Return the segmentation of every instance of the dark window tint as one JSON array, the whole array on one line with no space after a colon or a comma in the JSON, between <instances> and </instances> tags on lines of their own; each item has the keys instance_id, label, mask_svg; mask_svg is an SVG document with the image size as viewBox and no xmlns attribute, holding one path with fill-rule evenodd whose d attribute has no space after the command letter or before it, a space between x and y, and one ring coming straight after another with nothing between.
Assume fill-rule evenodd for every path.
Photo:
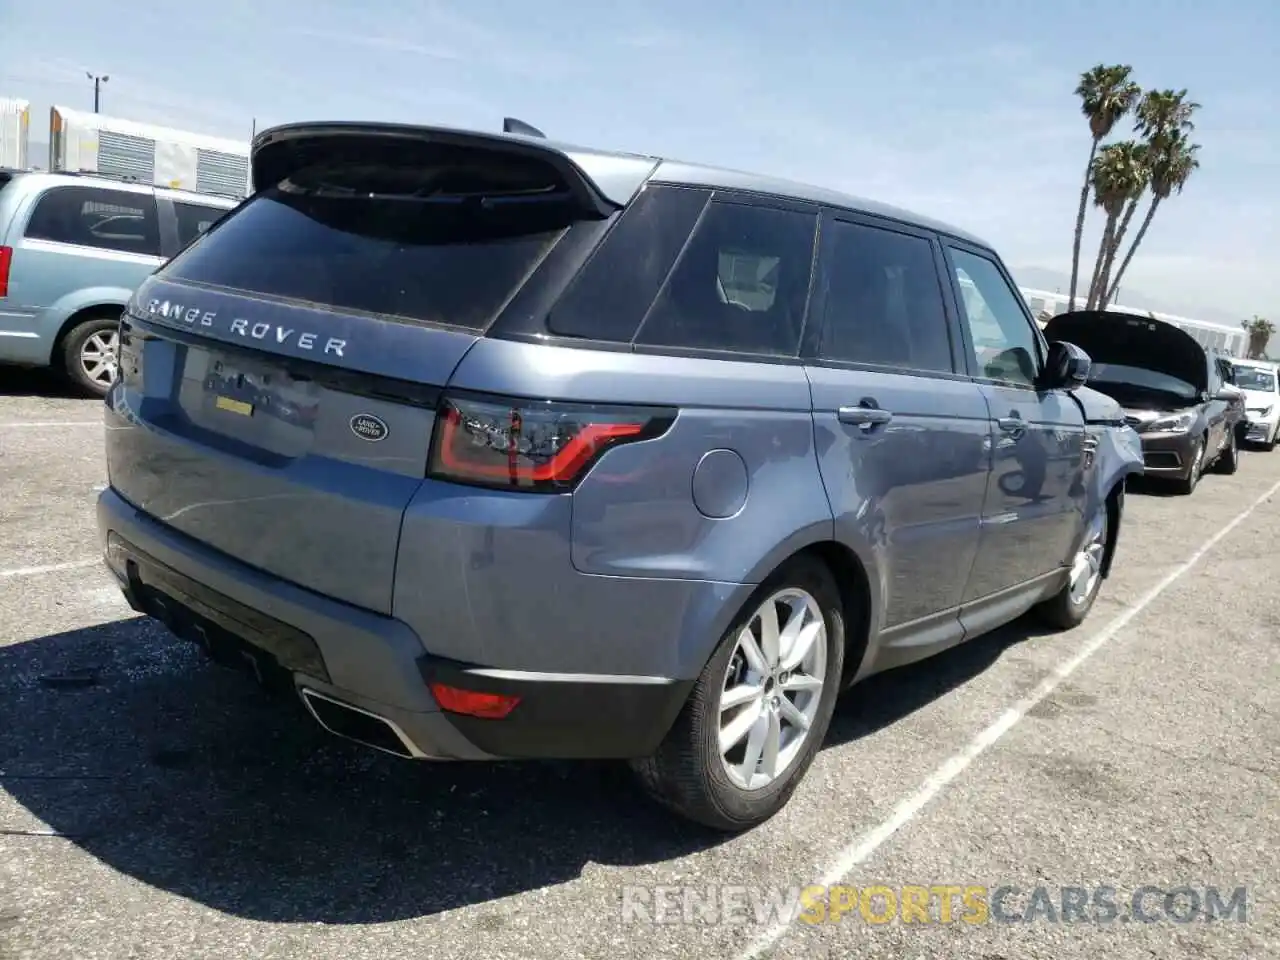
<instances>
[{"instance_id":1,"label":"dark window tint","mask_svg":"<svg viewBox=\"0 0 1280 960\"><path fill-rule=\"evenodd\" d=\"M629 343L706 204L709 194L705 191L688 188L653 186L646 188L629 206L550 315L548 325L554 334Z\"/></svg>"},{"instance_id":2,"label":"dark window tint","mask_svg":"<svg viewBox=\"0 0 1280 960\"><path fill-rule=\"evenodd\" d=\"M575 208L558 185L472 167L392 166L352 163L311 168L255 196L200 242L184 250L164 270L164 275L245 292L329 306L337 309L480 330L487 326L575 218Z\"/></svg>"},{"instance_id":3,"label":"dark window tint","mask_svg":"<svg viewBox=\"0 0 1280 960\"><path fill-rule=\"evenodd\" d=\"M837 221L832 226L830 235L831 249L824 278L827 300L819 352L822 358L929 371L953 371L953 364L943 297L931 244L925 239L883 229Z\"/></svg>"},{"instance_id":4,"label":"dark window tint","mask_svg":"<svg viewBox=\"0 0 1280 960\"><path fill-rule=\"evenodd\" d=\"M1026 314L1023 302L993 260L952 247L949 251L961 296L961 304L970 332L979 375L995 380L1022 385L1035 385L1040 365L1039 343L1033 326Z\"/></svg>"},{"instance_id":5,"label":"dark window tint","mask_svg":"<svg viewBox=\"0 0 1280 960\"><path fill-rule=\"evenodd\" d=\"M184 247L206 232L210 226L228 212L227 209L175 201L174 207L177 224L179 244Z\"/></svg>"},{"instance_id":6,"label":"dark window tint","mask_svg":"<svg viewBox=\"0 0 1280 960\"><path fill-rule=\"evenodd\" d=\"M713 200L643 323L635 342L642 344L789 356L796 354L803 326L812 269L816 215Z\"/></svg>"},{"instance_id":7,"label":"dark window tint","mask_svg":"<svg viewBox=\"0 0 1280 960\"><path fill-rule=\"evenodd\" d=\"M53 187L43 194L37 202L25 230L26 237L143 255L160 256L160 244L156 203L153 195L80 186Z\"/></svg>"}]
</instances>

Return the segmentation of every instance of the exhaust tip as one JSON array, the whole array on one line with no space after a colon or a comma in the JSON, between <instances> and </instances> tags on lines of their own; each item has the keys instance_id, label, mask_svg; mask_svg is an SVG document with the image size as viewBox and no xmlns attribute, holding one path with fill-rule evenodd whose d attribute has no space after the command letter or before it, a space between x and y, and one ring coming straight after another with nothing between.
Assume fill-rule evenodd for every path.
<instances>
[{"instance_id":1,"label":"exhaust tip","mask_svg":"<svg viewBox=\"0 0 1280 960\"><path fill-rule=\"evenodd\" d=\"M417 759L425 756L399 727L391 721L376 714L317 692L309 688L302 688L298 693L311 716L329 733L374 749L404 758Z\"/></svg>"}]
</instances>

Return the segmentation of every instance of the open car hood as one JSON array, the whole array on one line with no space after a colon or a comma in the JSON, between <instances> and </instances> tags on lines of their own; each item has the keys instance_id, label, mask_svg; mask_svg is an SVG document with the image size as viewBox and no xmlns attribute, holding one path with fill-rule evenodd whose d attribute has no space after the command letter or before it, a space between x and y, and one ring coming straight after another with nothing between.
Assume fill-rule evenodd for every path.
<instances>
[{"instance_id":1,"label":"open car hood","mask_svg":"<svg viewBox=\"0 0 1280 960\"><path fill-rule=\"evenodd\" d=\"M1202 393L1208 390L1208 365L1206 353L1193 337L1177 327L1144 315L1112 310L1091 310L1057 315L1045 323L1044 332L1047 339L1069 342L1083 349L1095 363L1110 363L1151 370L1186 381Z\"/></svg>"}]
</instances>

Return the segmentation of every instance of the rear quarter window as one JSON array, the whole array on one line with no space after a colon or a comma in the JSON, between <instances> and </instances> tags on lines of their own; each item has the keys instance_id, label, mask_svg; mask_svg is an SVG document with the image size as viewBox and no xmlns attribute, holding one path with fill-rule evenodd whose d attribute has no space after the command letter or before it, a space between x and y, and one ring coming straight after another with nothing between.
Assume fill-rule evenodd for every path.
<instances>
[{"instance_id":1,"label":"rear quarter window","mask_svg":"<svg viewBox=\"0 0 1280 960\"><path fill-rule=\"evenodd\" d=\"M163 276L267 297L400 320L484 331L575 219L573 207L555 200L555 184L479 171L346 164L305 170L253 197L163 269Z\"/></svg>"},{"instance_id":2,"label":"rear quarter window","mask_svg":"<svg viewBox=\"0 0 1280 960\"><path fill-rule=\"evenodd\" d=\"M794 356L799 350L812 274L818 215L713 197L634 338L635 344L777 356Z\"/></svg>"},{"instance_id":3,"label":"rear quarter window","mask_svg":"<svg viewBox=\"0 0 1280 960\"><path fill-rule=\"evenodd\" d=\"M179 246L184 247L196 240L227 213L229 208L216 207L175 200L173 204L178 233Z\"/></svg>"},{"instance_id":4,"label":"rear quarter window","mask_svg":"<svg viewBox=\"0 0 1280 960\"><path fill-rule=\"evenodd\" d=\"M651 184L634 200L548 317L548 331L559 335L640 345L792 357L798 350L811 278L817 215L735 200L729 196L698 188Z\"/></svg>"},{"instance_id":5,"label":"rear quarter window","mask_svg":"<svg viewBox=\"0 0 1280 960\"><path fill-rule=\"evenodd\" d=\"M683 187L649 185L634 199L549 315L548 328L555 335L629 344L710 198L710 191Z\"/></svg>"},{"instance_id":6,"label":"rear quarter window","mask_svg":"<svg viewBox=\"0 0 1280 960\"><path fill-rule=\"evenodd\" d=\"M161 256L157 204L152 194L82 186L55 186L45 191L36 202L23 233L28 238L147 256Z\"/></svg>"}]
</instances>

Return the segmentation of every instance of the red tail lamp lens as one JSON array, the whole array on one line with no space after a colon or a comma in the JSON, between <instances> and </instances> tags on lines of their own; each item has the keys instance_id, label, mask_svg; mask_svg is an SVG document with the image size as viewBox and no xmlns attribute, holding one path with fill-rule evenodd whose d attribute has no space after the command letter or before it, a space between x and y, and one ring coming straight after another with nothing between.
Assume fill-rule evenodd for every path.
<instances>
[{"instance_id":1,"label":"red tail lamp lens","mask_svg":"<svg viewBox=\"0 0 1280 960\"><path fill-rule=\"evenodd\" d=\"M429 690L443 711L487 719L502 719L509 715L521 700L518 696L478 692L453 687L440 683L432 683Z\"/></svg>"},{"instance_id":2,"label":"red tail lamp lens","mask_svg":"<svg viewBox=\"0 0 1280 960\"><path fill-rule=\"evenodd\" d=\"M8 291L10 271L12 259L12 248L5 246L0 246L0 298L8 297Z\"/></svg>"},{"instance_id":3,"label":"red tail lamp lens","mask_svg":"<svg viewBox=\"0 0 1280 960\"><path fill-rule=\"evenodd\" d=\"M450 395L443 401L437 420L429 473L438 479L488 486L547 492L570 491L604 452L619 445L661 436L674 420L674 411L546 402L476 399Z\"/></svg>"}]
</instances>

